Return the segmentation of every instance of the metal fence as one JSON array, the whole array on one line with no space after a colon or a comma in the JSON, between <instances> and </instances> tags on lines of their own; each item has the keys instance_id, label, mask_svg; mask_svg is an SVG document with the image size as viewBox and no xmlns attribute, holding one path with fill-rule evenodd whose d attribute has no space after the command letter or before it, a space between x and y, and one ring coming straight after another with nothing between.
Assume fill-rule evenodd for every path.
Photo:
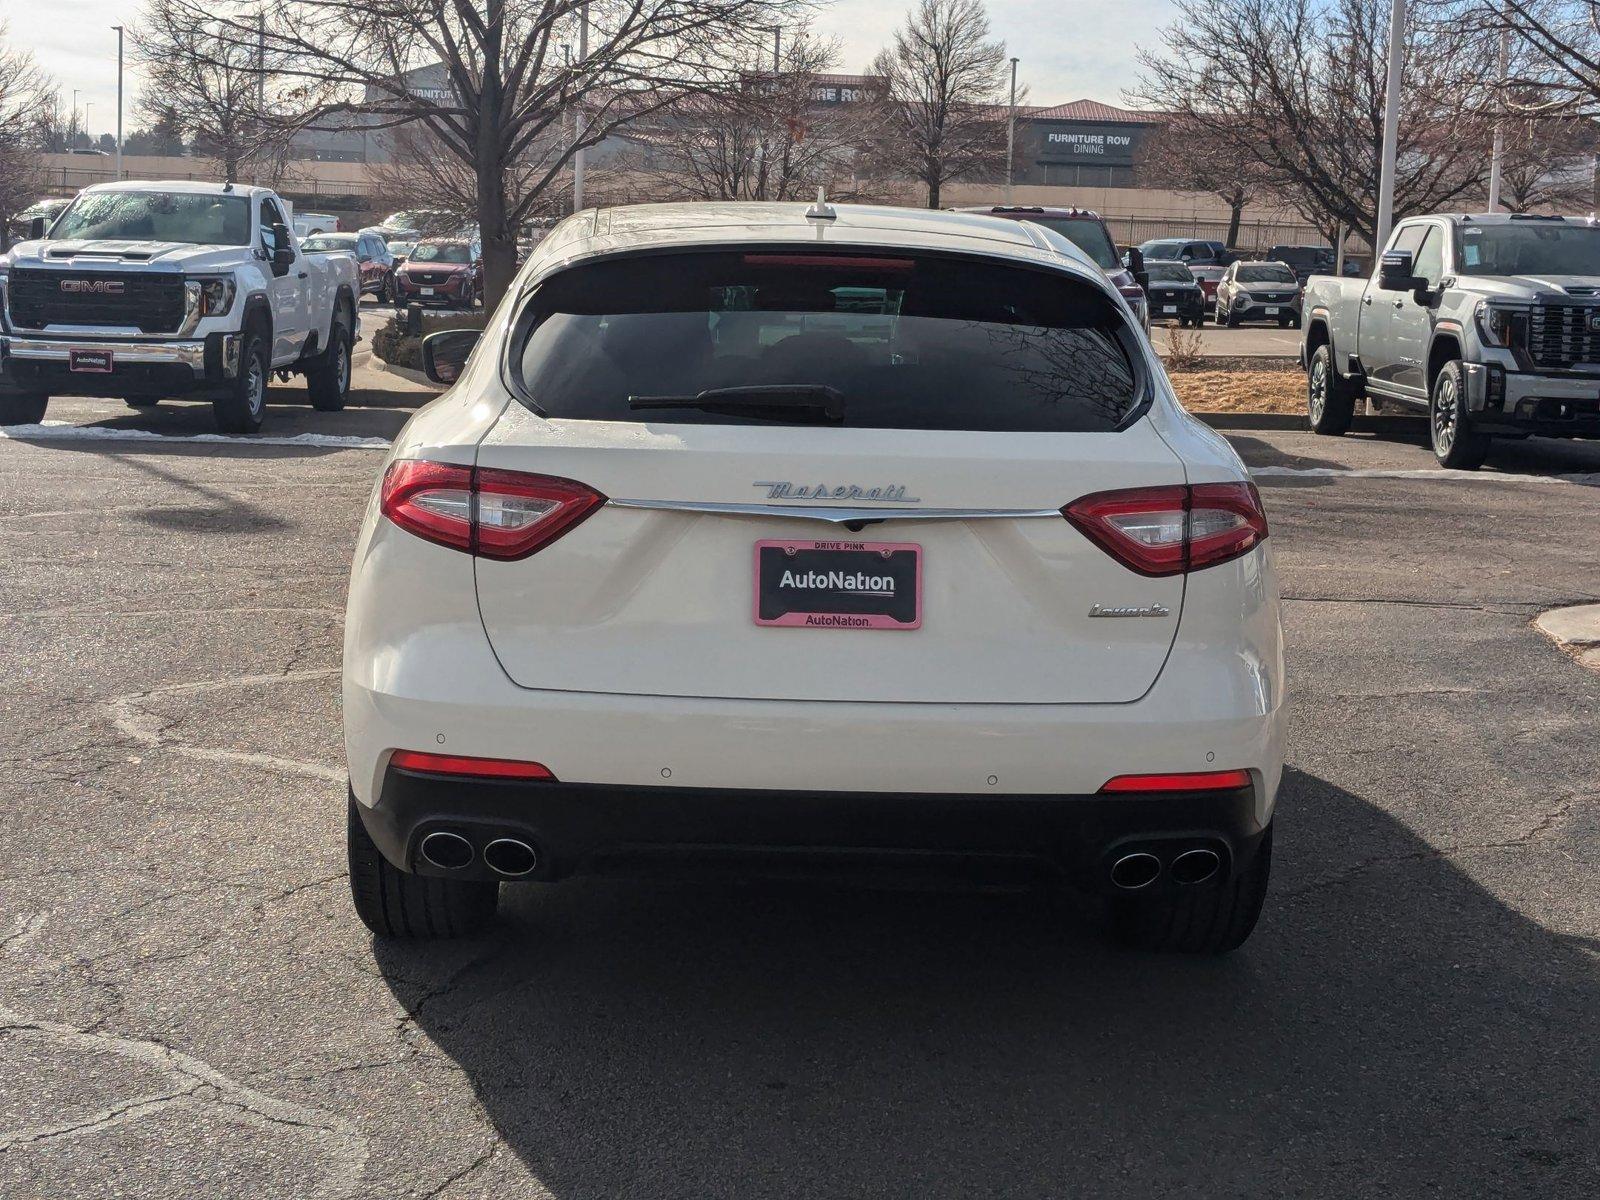
<instances>
[{"instance_id":1,"label":"metal fence","mask_svg":"<svg viewBox=\"0 0 1600 1200\"><path fill-rule=\"evenodd\" d=\"M1146 241L1163 238L1184 238L1227 242L1230 223L1225 219L1156 217L1150 216L1107 216L1106 220L1114 238L1121 244L1136 246ZM1273 245L1326 245L1328 239L1310 223L1292 220L1272 221L1241 221L1234 244L1237 249L1247 252L1263 252Z\"/></svg>"},{"instance_id":2,"label":"metal fence","mask_svg":"<svg viewBox=\"0 0 1600 1200\"><path fill-rule=\"evenodd\" d=\"M259 177L245 171L237 182L243 184L268 186L295 202L367 198L373 194L374 186L370 181L340 180L323 180L297 176L291 171L279 178ZM113 181L114 169L109 161L104 167L56 168L50 171L48 190L57 195L70 196L93 184ZM194 172L176 173L162 170L160 177L165 180L217 182L219 176L213 172ZM137 156L124 159L123 179L141 178Z\"/></svg>"}]
</instances>

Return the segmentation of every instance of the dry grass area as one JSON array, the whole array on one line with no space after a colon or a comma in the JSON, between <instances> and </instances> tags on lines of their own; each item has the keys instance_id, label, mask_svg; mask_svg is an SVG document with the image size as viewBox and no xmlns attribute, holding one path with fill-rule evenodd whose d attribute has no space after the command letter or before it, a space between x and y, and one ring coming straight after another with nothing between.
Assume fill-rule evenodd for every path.
<instances>
[{"instance_id":1,"label":"dry grass area","mask_svg":"<svg viewBox=\"0 0 1600 1200\"><path fill-rule=\"evenodd\" d=\"M1283 368L1214 370L1169 370L1169 376L1181 403L1191 412L1302 413L1305 409L1305 375L1297 366Z\"/></svg>"}]
</instances>

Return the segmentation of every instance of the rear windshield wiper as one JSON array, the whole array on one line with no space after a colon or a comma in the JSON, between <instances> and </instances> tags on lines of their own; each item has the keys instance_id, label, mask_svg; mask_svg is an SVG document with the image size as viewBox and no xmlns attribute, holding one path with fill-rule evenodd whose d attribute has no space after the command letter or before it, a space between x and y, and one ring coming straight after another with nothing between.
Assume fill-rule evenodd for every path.
<instances>
[{"instance_id":1,"label":"rear windshield wiper","mask_svg":"<svg viewBox=\"0 0 1600 1200\"><path fill-rule=\"evenodd\" d=\"M629 395L628 402L630 409L692 409L733 414L775 412L811 413L824 420L838 422L843 420L843 394L831 386L816 384L773 384L708 389L692 395Z\"/></svg>"}]
</instances>

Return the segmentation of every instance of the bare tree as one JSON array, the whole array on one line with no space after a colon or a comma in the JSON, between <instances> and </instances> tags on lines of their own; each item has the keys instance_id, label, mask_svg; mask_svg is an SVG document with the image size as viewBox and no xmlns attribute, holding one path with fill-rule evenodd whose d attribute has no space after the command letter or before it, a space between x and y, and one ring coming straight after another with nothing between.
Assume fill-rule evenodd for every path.
<instances>
[{"instance_id":1,"label":"bare tree","mask_svg":"<svg viewBox=\"0 0 1600 1200\"><path fill-rule=\"evenodd\" d=\"M1006 90L1006 50L1003 42L992 39L989 21L981 0L919 0L890 45L875 57L871 71L885 80L886 93L879 107L877 133L871 148L876 167L918 180L925 187L927 207L939 208L943 185L958 179L991 176L1004 168L1005 110L999 103Z\"/></svg>"},{"instance_id":2,"label":"bare tree","mask_svg":"<svg viewBox=\"0 0 1600 1200\"><path fill-rule=\"evenodd\" d=\"M354 118L374 128L420 123L475 176L475 210L483 246L486 303L497 303L514 274L517 232L579 148L595 146L624 124L648 115L689 92L715 92L737 85L739 63L805 0L413 0L243 0L221 5L230 41L247 49L262 41L269 71L298 111L294 123L307 128L341 127ZM217 0L163 0L196 29L216 21ZM581 52L580 22L587 16L587 54ZM522 171L519 197L511 187Z\"/></svg>"},{"instance_id":3,"label":"bare tree","mask_svg":"<svg viewBox=\"0 0 1600 1200\"><path fill-rule=\"evenodd\" d=\"M856 151L864 139L870 97L851 104L824 105L816 98L817 77L837 63L837 44L802 30L783 49L778 71L751 68L739 87L719 94L690 96L658 113L648 125L635 126L628 134L638 145L624 165L652 178L652 190L665 198L732 200L791 200L811 194L817 187L851 175Z\"/></svg>"},{"instance_id":4,"label":"bare tree","mask_svg":"<svg viewBox=\"0 0 1600 1200\"><path fill-rule=\"evenodd\" d=\"M1185 125L1205 132L1222 167L1243 171L1258 163L1268 170L1284 198L1322 229L1345 225L1370 242L1374 236L1385 103L1385 72L1389 3L1374 0L1179 0L1179 19L1163 31L1160 47L1140 52L1141 81L1129 94L1133 101L1174 114ZM1395 216L1437 210L1483 194L1488 168L1492 82L1482 69L1493 49L1486 37L1447 18L1421 15L1403 33L1405 91L1399 121Z\"/></svg>"},{"instance_id":5,"label":"bare tree","mask_svg":"<svg viewBox=\"0 0 1600 1200\"><path fill-rule=\"evenodd\" d=\"M1238 162L1230 147L1205 126L1176 113L1162 125L1153 128L1145 140L1140 174L1150 182L1175 190L1214 194L1229 206L1230 214L1225 245L1236 246L1245 207L1253 201L1270 194L1276 181L1270 166L1258 160Z\"/></svg>"},{"instance_id":6,"label":"bare tree","mask_svg":"<svg viewBox=\"0 0 1600 1200\"><path fill-rule=\"evenodd\" d=\"M197 21L185 0L148 0L145 20L132 32L136 58L147 80L138 107L149 121L177 131L193 144L197 153L221 162L225 181L237 182L241 168L249 162L259 167L281 153L285 130L268 109L270 92L263 69L266 51L263 38L246 45L226 21Z\"/></svg>"},{"instance_id":7,"label":"bare tree","mask_svg":"<svg viewBox=\"0 0 1600 1200\"><path fill-rule=\"evenodd\" d=\"M10 221L38 198L46 180L41 158L43 130L54 109L56 93L53 83L35 64L29 53L11 47L5 26L0 23L0 250L9 245Z\"/></svg>"},{"instance_id":8,"label":"bare tree","mask_svg":"<svg viewBox=\"0 0 1600 1200\"><path fill-rule=\"evenodd\" d=\"M1600 131L1589 117L1513 117L1503 120L1503 140L1501 202L1511 212L1528 212L1538 209L1591 211L1595 206L1594 162L1596 149L1600 149Z\"/></svg>"}]
</instances>

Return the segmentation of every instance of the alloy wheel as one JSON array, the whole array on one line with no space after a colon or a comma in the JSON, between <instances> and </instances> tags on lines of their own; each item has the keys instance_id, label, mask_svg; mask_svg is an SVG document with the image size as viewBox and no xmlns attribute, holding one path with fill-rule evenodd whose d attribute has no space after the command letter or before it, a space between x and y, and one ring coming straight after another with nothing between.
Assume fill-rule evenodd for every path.
<instances>
[{"instance_id":1,"label":"alloy wheel","mask_svg":"<svg viewBox=\"0 0 1600 1200\"><path fill-rule=\"evenodd\" d=\"M1313 360L1308 386L1308 405L1311 424L1316 425L1322 421L1327 399L1327 379L1326 360L1320 357Z\"/></svg>"},{"instance_id":2,"label":"alloy wheel","mask_svg":"<svg viewBox=\"0 0 1600 1200\"><path fill-rule=\"evenodd\" d=\"M1439 454L1444 455L1449 453L1455 442L1458 430L1458 417L1457 390L1453 376L1448 373L1441 375L1435 389L1431 417L1434 445Z\"/></svg>"}]
</instances>

